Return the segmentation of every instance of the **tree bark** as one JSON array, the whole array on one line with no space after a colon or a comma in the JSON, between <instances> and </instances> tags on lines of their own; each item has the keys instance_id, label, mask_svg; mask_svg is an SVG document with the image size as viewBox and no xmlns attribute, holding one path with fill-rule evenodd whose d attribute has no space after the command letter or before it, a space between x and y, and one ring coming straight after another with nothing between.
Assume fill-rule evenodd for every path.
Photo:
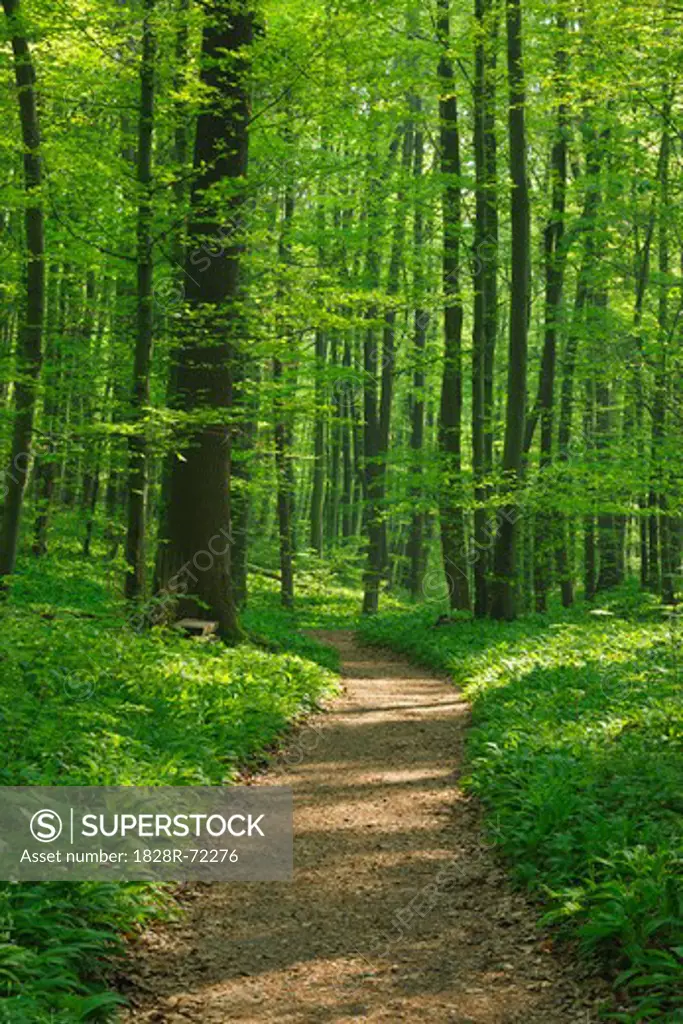
<instances>
[{"instance_id":1,"label":"tree bark","mask_svg":"<svg viewBox=\"0 0 683 1024\"><path fill-rule=\"evenodd\" d=\"M368 538L364 579L363 614L374 614L378 609L382 554L381 510L379 504L381 489L381 430L380 396L378 384L379 356L377 329L373 322L378 316L377 302L371 302L365 317L369 322L364 332L363 345L363 373L364 377L363 398L363 477L364 495L363 522ZM378 174L372 159L370 173L368 209L368 245L366 261L366 284L370 290L377 290L380 283L381 258L378 246L381 223L382 203L381 191L384 180L392 168L401 138L402 130L392 138L384 174ZM384 371L380 377L384 384Z\"/></svg>"},{"instance_id":2,"label":"tree bark","mask_svg":"<svg viewBox=\"0 0 683 1024\"><path fill-rule=\"evenodd\" d=\"M324 375L327 345L324 332L319 327L315 333L315 390L313 485L311 501L310 532L310 545L319 557L323 555L325 487L326 472L325 461L325 433L324 398Z\"/></svg>"},{"instance_id":3,"label":"tree bark","mask_svg":"<svg viewBox=\"0 0 683 1024\"><path fill-rule=\"evenodd\" d=\"M292 475L292 440L291 415L287 409L283 391L286 384L283 360L277 355L273 359L274 403L274 431L277 486L277 511L279 538L281 601L284 607L291 608L294 602L294 581L293 560L294 548L293 527L294 491ZM284 269L290 262L290 238L295 202L292 187L288 183L285 192L278 260Z\"/></svg>"},{"instance_id":4,"label":"tree bark","mask_svg":"<svg viewBox=\"0 0 683 1024\"><path fill-rule=\"evenodd\" d=\"M63 264L60 274L58 265L53 263L50 268L50 285L47 309L45 356L45 367L43 373L42 443L36 455L34 467L34 481L36 505L36 514L33 526L32 553L39 558L48 552L48 529L57 471L54 437L56 432L63 359L62 348L66 325L67 303L67 281L70 275L69 265Z\"/></svg>"},{"instance_id":5,"label":"tree bark","mask_svg":"<svg viewBox=\"0 0 683 1024\"><path fill-rule=\"evenodd\" d=\"M511 495L504 505L494 553L494 579L492 589L491 616L498 619L513 619L516 615L516 591L518 520L521 513L514 496L519 485L522 467L525 426L528 316L530 267L530 236L528 188L526 162L525 91L522 58L522 17L521 0L509 0L506 10L508 83L509 88L508 127L512 192L511 196L512 274L511 286L506 425L502 465L505 487Z\"/></svg>"},{"instance_id":6,"label":"tree bark","mask_svg":"<svg viewBox=\"0 0 683 1024\"><path fill-rule=\"evenodd\" d=\"M563 355L562 378L558 431L557 461L564 464L569 460L572 435L572 421L574 409L575 372L580 340L590 293L589 284L594 268L596 250L595 239L596 220L600 202L600 180L601 156L596 132L587 122L584 126L584 136L586 147L585 194L582 218L584 225L584 247L581 264L578 273L572 318ZM563 607L570 607L574 600L573 524L569 516L561 514L558 525L559 543L557 554L557 570L560 583ZM592 420L591 427L584 435L587 442L592 438Z\"/></svg>"},{"instance_id":7,"label":"tree bark","mask_svg":"<svg viewBox=\"0 0 683 1024\"><path fill-rule=\"evenodd\" d=\"M235 605L230 557L232 540L230 506L231 448L232 365L240 289L240 261L243 245L238 233L221 231L220 220L224 209L226 222L235 224L244 199L243 183L247 173L249 102L248 68L253 29L252 13L223 0L213 0L205 5L206 17L202 39L201 78L207 97L198 119L194 153L195 177L191 192L188 237L186 300L190 314L184 319L176 363L173 403L193 424L180 456L174 460L169 482L168 542L163 553L160 581L169 591L180 594L179 613L193 612L218 622L219 635L227 642L238 642L242 636ZM231 181L230 196L219 211L212 186Z\"/></svg>"},{"instance_id":8,"label":"tree bark","mask_svg":"<svg viewBox=\"0 0 683 1024\"><path fill-rule=\"evenodd\" d=\"M5 577L11 576L15 567L24 494L31 456L37 389L40 381L42 357L42 339L45 299L44 222L40 191L42 180L41 143L33 61L28 43L21 26L21 0L2 0L11 40L23 146L23 163L26 204L24 216L27 252L25 304L17 345L12 438L10 457L3 482L4 502L0 535L0 590L6 587Z\"/></svg>"},{"instance_id":9,"label":"tree bark","mask_svg":"<svg viewBox=\"0 0 683 1024\"><path fill-rule=\"evenodd\" d=\"M413 388L410 405L410 417L411 421L410 442L412 457L411 471L414 476L414 482L411 487L411 500L413 507L407 544L408 570L408 584L412 596L416 599L420 595L425 567L425 553L424 538L425 516L421 506L423 493L421 479L425 416L425 370L424 366L427 332L429 325L430 315L425 303L425 281L423 249L425 237L424 217L419 186L422 179L424 159L424 134L420 124L416 123L414 142L414 155L413 174L418 189L415 196L413 228L413 258L414 262L413 283L414 300L413 343ZM413 101L413 109L419 119L423 104L416 96Z\"/></svg>"},{"instance_id":10,"label":"tree bark","mask_svg":"<svg viewBox=\"0 0 683 1024\"><path fill-rule=\"evenodd\" d=\"M549 495L544 494L542 479L544 471L552 464L554 422L556 353L558 328L560 321L566 257L564 242L564 228L567 164L568 113L566 104L560 100L557 107L556 131L551 156L551 177L552 199L550 216L544 232L545 284L545 334L537 401L541 429L539 467L541 479L541 502L549 500ZM536 516L534 526L534 590L536 611L546 611L547 594L551 584L554 556L557 547L556 517L552 509L540 509ZM555 58L555 91L559 97L563 92L567 67L567 53L564 46L567 23L565 14L558 14L557 27L562 39Z\"/></svg>"},{"instance_id":11,"label":"tree bark","mask_svg":"<svg viewBox=\"0 0 683 1024\"><path fill-rule=\"evenodd\" d=\"M658 260L659 288L658 309L659 365L655 379L655 396L652 429L652 441L655 481L655 498L659 526L660 578L660 591L663 602L669 606L675 603L674 556L672 541L672 523L667 511L667 477L665 442L667 432L666 413L670 392L668 352L670 267L669 252L669 227L670 209L669 182L670 140L668 126L672 102L668 96L664 108L664 122L666 126L662 137L659 173L659 219Z\"/></svg>"},{"instance_id":12,"label":"tree bark","mask_svg":"<svg viewBox=\"0 0 683 1024\"><path fill-rule=\"evenodd\" d=\"M137 181L139 192L137 219L137 278L136 309L137 323L131 408L133 430L129 439L128 497L127 501L128 517L126 544L126 560L125 595L130 601L143 596L145 591L146 563L146 511L148 484L148 451L145 417L150 398L150 377L153 341L153 265L152 222L153 151L156 36L152 22L155 0L144 0L143 40L140 73L140 102L137 157Z\"/></svg>"},{"instance_id":13,"label":"tree bark","mask_svg":"<svg viewBox=\"0 0 683 1024\"><path fill-rule=\"evenodd\" d=\"M357 475L354 471L354 436L356 432L355 421L355 404L352 387L346 386L341 389L341 394L339 399L342 418L342 538L347 539L354 535L354 507L355 491L354 487ZM345 374L349 374L352 366L352 358L351 339L347 331L344 339L342 365ZM349 377L346 384L350 384Z\"/></svg>"},{"instance_id":14,"label":"tree bark","mask_svg":"<svg viewBox=\"0 0 683 1024\"><path fill-rule=\"evenodd\" d=\"M597 565L595 517L591 511L584 516L584 600L591 601L595 597L597 580ZM585 383L585 405L583 419L583 427L586 450L590 451L593 445L595 432L595 382L588 379Z\"/></svg>"},{"instance_id":15,"label":"tree bark","mask_svg":"<svg viewBox=\"0 0 683 1024\"><path fill-rule=\"evenodd\" d=\"M442 205L443 227L443 251L442 276L444 299L444 358L439 427L439 443L444 460L440 502L441 537L444 570L448 586L450 606L454 609L470 609L470 600L464 514L462 505L461 446L463 390L462 381L462 342L463 308L460 293L461 176L458 113L453 64L450 54L450 0L438 0L437 28L441 50L438 70L441 94L439 101L440 139L440 164L444 182Z\"/></svg>"},{"instance_id":16,"label":"tree bark","mask_svg":"<svg viewBox=\"0 0 683 1024\"><path fill-rule=\"evenodd\" d=\"M473 265L472 424L472 462L475 488L473 551L474 612L477 617L486 616L488 608L488 578L490 547L486 505L490 486L486 480L492 469L493 366L497 327L497 269L496 265L497 229L495 109L495 41L496 22L491 0L475 0L475 72L473 92L474 112L474 148L476 187Z\"/></svg>"}]
</instances>

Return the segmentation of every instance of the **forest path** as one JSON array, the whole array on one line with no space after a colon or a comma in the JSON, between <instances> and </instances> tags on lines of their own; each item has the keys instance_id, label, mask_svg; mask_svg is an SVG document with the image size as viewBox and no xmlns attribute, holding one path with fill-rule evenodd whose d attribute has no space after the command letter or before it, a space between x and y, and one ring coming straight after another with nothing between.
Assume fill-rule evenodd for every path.
<instances>
[{"instance_id":1,"label":"forest path","mask_svg":"<svg viewBox=\"0 0 683 1024\"><path fill-rule=\"evenodd\" d=\"M262 1021L289 1024L339 1024L354 1020L442 1024L588 1024L599 1019L593 1009L597 989L566 956L556 953L535 927L535 914L521 895L512 891L485 843L476 807L457 785L469 708L449 683L391 654L358 646L349 632L317 631L315 636L340 650L346 694L293 738L282 764L257 782L291 784L295 803L295 873L293 883L215 884L196 888L182 921L149 929L139 945L129 974L134 1008L124 1021L177 1024L249 1024Z\"/></svg>"}]
</instances>

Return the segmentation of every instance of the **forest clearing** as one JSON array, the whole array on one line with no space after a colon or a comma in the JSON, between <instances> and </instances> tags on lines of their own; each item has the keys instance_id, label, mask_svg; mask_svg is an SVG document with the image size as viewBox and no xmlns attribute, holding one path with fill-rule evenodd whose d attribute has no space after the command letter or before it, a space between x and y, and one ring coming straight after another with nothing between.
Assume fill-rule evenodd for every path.
<instances>
[{"instance_id":1,"label":"forest clearing","mask_svg":"<svg viewBox=\"0 0 683 1024\"><path fill-rule=\"evenodd\" d=\"M412 1021L464 1024L642 1024L683 1021L683 454L682 9L670 0L468 0L115 0L3 0L0 244L0 797L16 787L292 789L294 869L291 881L17 879L3 867L11 830L0 809L0 1024Z\"/></svg>"}]
</instances>

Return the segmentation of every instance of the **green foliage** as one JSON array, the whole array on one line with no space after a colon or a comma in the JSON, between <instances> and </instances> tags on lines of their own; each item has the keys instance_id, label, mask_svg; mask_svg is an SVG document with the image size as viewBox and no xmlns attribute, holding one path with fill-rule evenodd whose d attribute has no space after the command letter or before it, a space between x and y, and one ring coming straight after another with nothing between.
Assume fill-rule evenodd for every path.
<instances>
[{"instance_id":1,"label":"green foliage","mask_svg":"<svg viewBox=\"0 0 683 1024\"><path fill-rule=\"evenodd\" d=\"M515 624L480 622L459 615L449 625L435 626L436 613L424 608L414 613L384 616L362 623L363 638L398 649L430 666L447 671L473 702L473 726L469 737L467 786L484 800L490 829L516 878L545 903L545 918L579 939L585 951L603 960L614 970L622 1004L615 1018L630 1023L677 1019L683 1008L683 711L677 650L679 625L653 620L652 602L627 590L617 591L598 609L526 617Z\"/></svg>"},{"instance_id":2,"label":"green foliage","mask_svg":"<svg viewBox=\"0 0 683 1024\"><path fill-rule=\"evenodd\" d=\"M0 994L0 1021L7 1024L74 1024L78 1021L106 1020L123 1000L106 988L106 970L111 958L122 951L121 934L139 927L152 916L169 912L162 902L162 889L135 884L71 883L26 883L0 887Z\"/></svg>"},{"instance_id":3,"label":"green foliage","mask_svg":"<svg viewBox=\"0 0 683 1024\"><path fill-rule=\"evenodd\" d=\"M250 645L228 650L223 645L183 639L176 631L156 629L139 635L129 628L92 569L54 560L22 572L15 590L15 602L3 610L0 633L2 748L0 783L4 785L222 785L236 781L240 768L261 762L295 721L317 707L322 696L334 687L333 661L327 649L290 631L274 609L254 608L249 617L250 626L264 635L273 651ZM0 1023L67 1024L108 1019L119 999L106 989L106 974L112 958L121 951L121 933L137 930L150 915L168 912L168 888L133 884L51 884L0 885Z\"/></svg>"}]
</instances>

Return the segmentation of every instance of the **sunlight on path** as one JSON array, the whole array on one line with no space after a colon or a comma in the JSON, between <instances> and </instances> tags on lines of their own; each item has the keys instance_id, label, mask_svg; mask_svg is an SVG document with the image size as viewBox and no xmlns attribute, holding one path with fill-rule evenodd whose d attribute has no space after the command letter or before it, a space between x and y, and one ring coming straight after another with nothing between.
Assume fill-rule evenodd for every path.
<instances>
[{"instance_id":1,"label":"sunlight on path","mask_svg":"<svg viewBox=\"0 0 683 1024\"><path fill-rule=\"evenodd\" d=\"M577 967L559 957L535 927L534 914L521 896L510 891L483 838L476 809L457 786L468 709L450 685L394 656L358 647L348 632L317 632L317 637L339 647L346 691L330 713L318 717L294 739L279 768L255 784L285 782L293 787L295 802L295 875L293 883L215 884L194 889L186 918L175 926L150 929L137 951L129 979L134 1010L125 1021L206 1024L261 1022L340 1024L351 1020L479 1024L597 1024L595 984L583 979Z\"/></svg>"}]
</instances>

